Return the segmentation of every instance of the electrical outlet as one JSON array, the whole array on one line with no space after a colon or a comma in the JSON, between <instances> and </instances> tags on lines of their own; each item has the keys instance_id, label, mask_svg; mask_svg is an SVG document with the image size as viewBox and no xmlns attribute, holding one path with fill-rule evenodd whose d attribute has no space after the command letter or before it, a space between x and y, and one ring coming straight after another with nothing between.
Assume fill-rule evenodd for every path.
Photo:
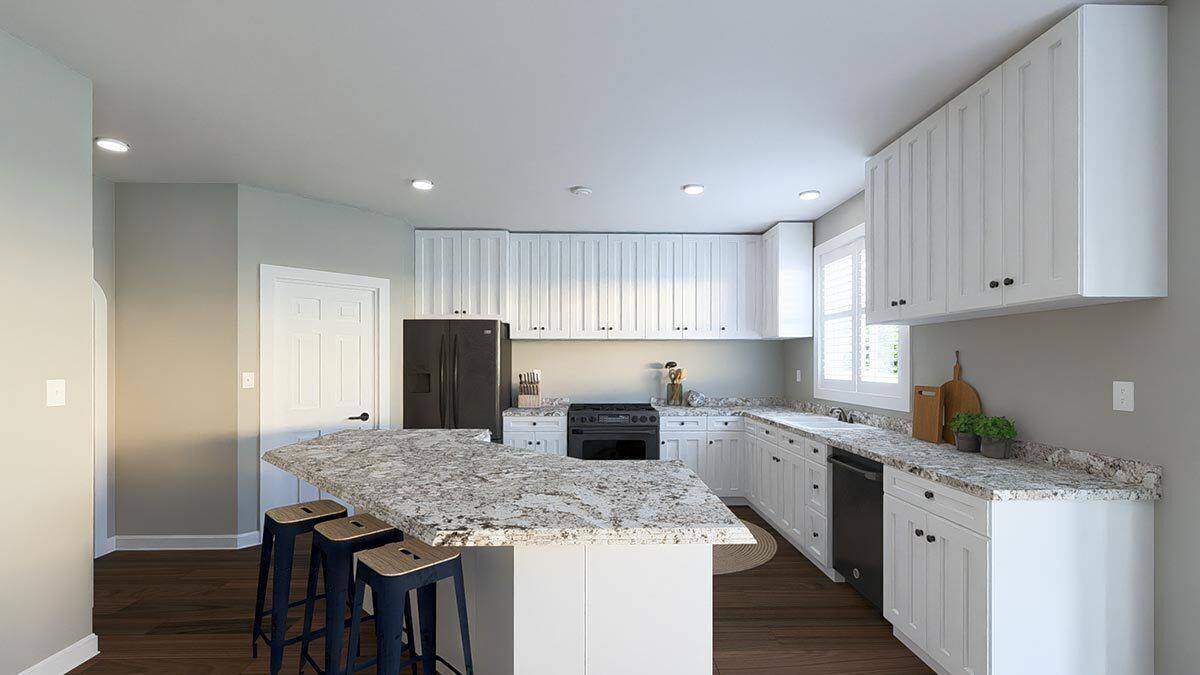
<instances>
[{"instance_id":1,"label":"electrical outlet","mask_svg":"<svg viewBox=\"0 0 1200 675\"><path fill-rule=\"evenodd\" d=\"M1113 411L1126 411L1130 412L1134 411L1134 382L1129 382L1113 381Z\"/></svg>"},{"instance_id":2,"label":"electrical outlet","mask_svg":"<svg viewBox=\"0 0 1200 675\"><path fill-rule=\"evenodd\" d=\"M802 382L802 370L800 369L796 369L795 372L795 381L798 383Z\"/></svg>"},{"instance_id":3,"label":"electrical outlet","mask_svg":"<svg viewBox=\"0 0 1200 675\"><path fill-rule=\"evenodd\" d=\"M66 379L54 379L46 381L46 407L57 407L66 405Z\"/></svg>"},{"instance_id":4,"label":"electrical outlet","mask_svg":"<svg viewBox=\"0 0 1200 675\"><path fill-rule=\"evenodd\" d=\"M242 372L241 385L243 389L253 389L255 386L255 372Z\"/></svg>"}]
</instances>

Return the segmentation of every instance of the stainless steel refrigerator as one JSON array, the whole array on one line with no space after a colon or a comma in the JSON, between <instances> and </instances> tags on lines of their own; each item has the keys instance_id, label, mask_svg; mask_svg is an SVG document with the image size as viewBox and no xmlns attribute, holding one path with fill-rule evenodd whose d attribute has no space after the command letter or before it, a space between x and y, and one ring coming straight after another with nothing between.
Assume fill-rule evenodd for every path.
<instances>
[{"instance_id":1,"label":"stainless steel refrigerator","mask_svg":"<svg viewBox=\"0 0 1200 675\"><path fill-rule=\"evenodd\" d=\"M495 320L465 320L405 320L403 329L404 345L404 428L467 428L490 429L494 441L502 440L502 412L512 403L511 348L508 324Z\"/></svg>"}]
</instances>

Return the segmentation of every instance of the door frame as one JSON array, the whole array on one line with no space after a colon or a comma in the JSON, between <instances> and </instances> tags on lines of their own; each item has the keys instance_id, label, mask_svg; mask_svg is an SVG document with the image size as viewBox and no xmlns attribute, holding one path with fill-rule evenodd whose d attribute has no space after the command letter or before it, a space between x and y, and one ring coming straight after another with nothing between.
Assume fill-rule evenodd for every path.
<instances>
[{"instance_id":1,"label":"door frame","mask_svg":"<svg viewBox=\"0 0 1200 675\"><path fill-rule=\"evenodd\" d=\"M92 286L93 327L92 354L92 390L93 463L93 557L98 558L117 549L115 536L109 536L109 509L113 495L109 480L110 450L108 439L109 425L108 376L108 301L103 289L94 279Z\"/></svg>"},{"instance_id":2,"label":"door frame","mask_svg":"<svg viewBox=\"0 0 1200 675\"><path fill-rule=\"evenodd\" d=\"M326 271L265 264L259 264L259 435L258 450L260 459L268 444L263 441L273 436L271 430L277 428L274 401L276 390L274 360L274 313L276 309L276 289L281 282L296 282L304 284L371 291L374 299L375 333L376 392L378 429L388 429L390 425L390 279ZM262 511L261 475L259 481L259 502Z\"/></svg>"}]
</instances>

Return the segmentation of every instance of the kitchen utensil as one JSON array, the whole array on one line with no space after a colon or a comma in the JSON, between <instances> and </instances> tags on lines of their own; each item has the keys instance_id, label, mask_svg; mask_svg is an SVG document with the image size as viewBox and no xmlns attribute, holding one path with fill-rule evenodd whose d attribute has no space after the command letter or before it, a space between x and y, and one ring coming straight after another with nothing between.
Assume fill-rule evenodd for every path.
<instances>
[{"instance_id":1,"label":"kitchen utensil","mask_svg":"<svg viewBox=\"0 0 1200 675\"><path fill-rule=\"evenodd\" d=\"M913 420L912 429L913 437L918 439L936 443L941 441L943 404L943 395L941 387L917 385L913 387Z\"/></svg>"},{"instance_id":2,"label":"kitchen utensil","mask_svg":"<svg viewBox=\"0 0 1200 675\"><path fill-rule=\"evenodd\" d=\"M959 357L959 351L955 350L956 359L953 371L953 379L941 384L942 402L942 427L941 437L944 442L953 443L955 439L953 430L949 426L949 422L957 413L964 412L980 413L982 409L978 392L970 385L962 380L962 370Z\"/></svg>"}]
</instances>

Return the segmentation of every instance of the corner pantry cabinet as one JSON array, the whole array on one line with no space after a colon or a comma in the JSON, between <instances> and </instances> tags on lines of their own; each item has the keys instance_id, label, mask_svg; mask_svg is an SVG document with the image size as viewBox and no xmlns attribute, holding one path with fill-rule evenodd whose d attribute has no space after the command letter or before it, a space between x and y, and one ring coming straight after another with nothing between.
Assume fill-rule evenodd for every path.
<instances>
[{"instance_id":1,"label":"corner pantry cabinet","mask_svg":"<svg viewBox=\"0 0 1200 675\"><path fill-rule=\"evenodd\" d=\"M1084 5L866 163L865 192L869 262L868 322L923 323L1160 296L1167 294L1166 158L1167 154L1166 7Z\"/></svg>"},{"instance_id":2,"label":"corner pantry cabinet","mask_svg":"<svg viewBox=\"0 0 1200 675\"><path fill-rule=\"evenodd\" d=\"M484 230L416 230L416 301L415 316L425 318L482 317L504 319L507 301L507 276L509 237L506 231Z\"/></svg>"}]
</instances>

